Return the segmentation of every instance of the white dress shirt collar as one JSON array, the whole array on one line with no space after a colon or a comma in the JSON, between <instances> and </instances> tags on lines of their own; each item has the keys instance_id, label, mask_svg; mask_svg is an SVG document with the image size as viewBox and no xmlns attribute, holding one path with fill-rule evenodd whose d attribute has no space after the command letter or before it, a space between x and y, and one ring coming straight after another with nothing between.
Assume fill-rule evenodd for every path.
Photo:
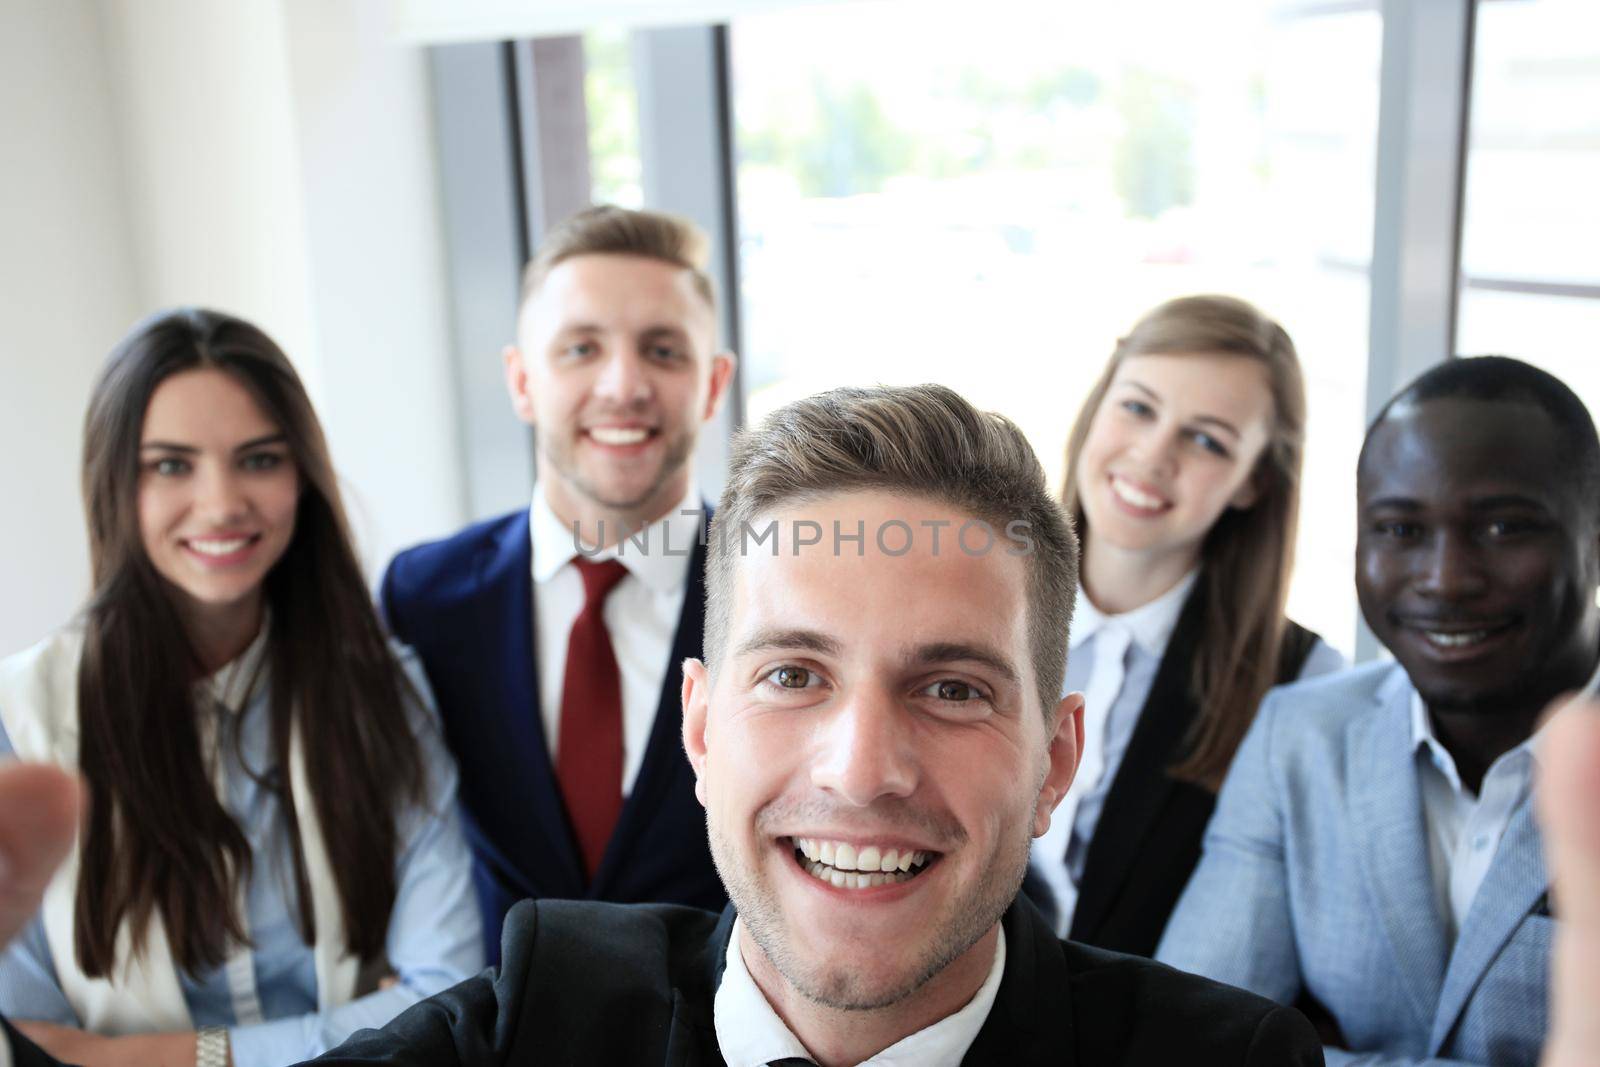
<instances>
[{"instance_id":1,"label":"white dress shirt collar","mask_svg":"<svg viewBox=\"0 0 1600 1067\"><path fill-rule=\"evenodd\" d=\"M773 1061L793 1057L811 1060L810 1054L773 1009L747 969L740 950L742 923L736 916L730 936L724 972L714 1000L714 1024L721 1055L729 1067L764 1067ZM1004 970L1006 950L1004 929L999 928L991 971L975 995L963 1008L866 1059L857 1067L958 1067L986 1021L995 1000Z\"/></svg>"},{"instance_id":2,"label":"white dress shirt collar","mask_svg":"<svg viewBox=\"0 0 1600 1067\"><path fill-rule=\"evenodd\" d=\"M1424 700L1413 687L1410 709L1413 749L1425 751L1431 761L1445 777L1456 794L1466 793L1453 757L1437 737ZM1492 764L1485 776L1504 763L1508 763L1525 752L1536 762L1548 724L1547 720L1531 736L1515 747L1502 754Z\"/></svg>"},{"instance_id":3,"label":"white dress shirt collar","mask_svg":"<svg viewBox=\"0 0 1600 1067\"><path fill-rule=\"evenodd\" d=\"M1461 780L1455 760L1435 735L1424 701L1413 689L1410 708L1413 754L1426 757L1417 768L1436 908L1452 939L1466 924L1476 897L1492 866L1501 840L1530 793L1542 729L1492 761L1474 795Z\"/></svg>"},{"instance_id":4,"label":"white dress shirt collar","mask_svg":"<svg viewBox=\"0 0 1600 1067\"><path fill-rule=\"evenodd\" d=\"M1453 792L1459 795L1464 789L1453 758L1438 739L1433 729L1426 705L1419 692L1413 689L1410 704L1410 715L1413 751L1420 751L1427 755L1432 763L1447 780Z\"/></svg>"},{"instance_id":5,"label":"white dress shirt collar","mask_svg":"<svg viewBox=\"0 0 1600 1067\"><path fill-rule=\"evenodd\" d=\"M1187 574L1169 590L1150 602L1123 613L1107 614L1098 609L1081 586L1076 601L1069 648L1076 648L1091 638L1108 624L1113 622L1126 629L1143 652L1158 657L1162 656L1184 606L1199 574L1197 567Z\"/></svg>"},{"instance_id":6,"label":"white dress shirt collar","mask_svg":"<svg viewBox=\"0 0 1600 1067\"><path fill-rule=\"evenodd\" d=\"M1414 750L1425 749L1434 763L1446 776L1453 788L1459 793L1462 789L1462 784L1453 758L1437 738L1424 700L1415 688L1411 687L1410 715ZM1527 740L1502 755L1494 764L1526 750L1536 763L1539 759L1550 722L1568 710L1566 705L1546 718ZM1600 681L1600 664L1584 687L1584 692L1593 692Z\"/></svg>"},{"instance_id":7,"label":"white dress shirt collar","mask_svg":"<svg viewBox=\"0 0 1600 1067\"><path fill-rule=\"evenodd\" d=\"M630 575L642 581L655 593L673 593L682 590L687 577L687 560L700 534L703 511L696 483L691 479L684 497L666 515L647 526L632 537L598 551L584 553L587 558L601 560L616 558L623 562ZM533 560L533 577L536 584L544 583L579 554L573 528L557 517L542 489L537 488L530 509L530 532Z\"/></svg>"}]
</instances>

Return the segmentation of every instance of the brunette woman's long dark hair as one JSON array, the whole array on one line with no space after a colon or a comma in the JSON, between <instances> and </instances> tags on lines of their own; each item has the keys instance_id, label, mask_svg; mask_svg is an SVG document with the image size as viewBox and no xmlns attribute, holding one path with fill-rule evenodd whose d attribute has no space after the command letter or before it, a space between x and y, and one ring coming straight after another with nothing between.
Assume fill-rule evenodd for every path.
<instances>
[{"instance_id":1,"label":"brunette woman's long dark hair","mask_svg":"<svg viewBox=\"0 0 1600 1067\"><path fill-rule=\"evenodd\" d=\"M141 433L150 398L161 381L183 371L214 368L238 382L285 435L300 477L300 496L291 543L264 580L264 599L270 610L271 737L278 774L267 782L280 798L290 839L301 935L309 945L317 937L295 806L313 803L339 895L349 951L366 961L381 954L397 887L398 814L404 804L424 798L422 755L403 708L414 695L392 656L354 553L324 435L302 384L284 354L262 331L236 318L201 309L177 309L144 320L113 350L93 391L85 424L83 478L93 577L79 677L80 765L90 792L76 902L75 945L78 964L91 977L111 973L118 929L127 920L135 951L142 949L152 915L161 916L175 961L191 974L222 964L232 944L248 940L236 890L253 868L249 843L219 799L203 758L194 685L204 672L172 598L143 548L138 518ZM311 797L295 796L288 771L291 724L301 733Z\"/></svg>"}]
</instances>

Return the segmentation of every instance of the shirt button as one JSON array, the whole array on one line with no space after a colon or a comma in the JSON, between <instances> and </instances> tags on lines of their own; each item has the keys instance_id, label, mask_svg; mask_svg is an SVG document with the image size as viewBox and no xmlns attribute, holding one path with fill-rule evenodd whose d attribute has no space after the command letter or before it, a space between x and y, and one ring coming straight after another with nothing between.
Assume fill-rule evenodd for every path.
<instances>
[{"instance_id":1,"label":"shirt button","mask_svg":"<svg viewBox=\"0 0 1600 1067\"><path fill-rule=\"evenodd\" d=\"M1475 850L1481 850L1487 847L1489 840L1488 834L1480 834L1473 839L1472 846Z\"/></svg>"}]
</instances>

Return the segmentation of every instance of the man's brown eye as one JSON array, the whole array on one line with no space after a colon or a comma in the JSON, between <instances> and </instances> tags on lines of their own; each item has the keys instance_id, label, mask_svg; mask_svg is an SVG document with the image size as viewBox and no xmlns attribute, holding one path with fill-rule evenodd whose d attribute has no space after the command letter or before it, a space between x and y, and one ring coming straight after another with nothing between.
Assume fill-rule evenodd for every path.
<instances>
[{"instance_id":1,"label":"man's brown eye","mask_svg":"<svg viewBox=\"0 0 1600 1067\"><path fill-rule=\"evenodd\" d=\"M775 676L778 683L781 687L798 689L805 688L810 679L810 673L808 669L797 667L783 667L778 669Z\"/></svg>"},{"instance_id":2,"label":"man's brown eye","mask_svg":"<svg viewBox=\"0 0 1600 1067\"><path fill-rule=\"evenodd\" d=\"M961 681L944 681L939 683L938 694L941 699L952 701L965 701L970 699L975 695L972 687Z\"/></svg>"}]
</instances>

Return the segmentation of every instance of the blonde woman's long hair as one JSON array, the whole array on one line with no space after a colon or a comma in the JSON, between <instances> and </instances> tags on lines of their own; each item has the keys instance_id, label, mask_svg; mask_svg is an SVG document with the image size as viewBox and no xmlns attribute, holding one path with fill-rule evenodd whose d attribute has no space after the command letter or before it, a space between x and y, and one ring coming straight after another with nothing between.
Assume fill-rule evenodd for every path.
<instances>
[{"instance_id":1,"label":"blonde woman's long hair","mask_svg":"<svg viewBox=\"0 0 1600 1067\"><path fill-rule=\"evenodd\" d=\"M1204 596L1205 616L1190 679L1190 691L1200 710L1179 761L1168 773L1213 791L1218 789L1266 691L1279 680L1287 625L1285 608L1297 530L1306 405L1304 379L1292 340L1279 324L1245 301L1222 295L1199 295L1170 300L1144 315L1119 343L1079 412L1068 442L1062 500L1086 546L1090 534L1074 470L1094 419L1123 360L1142 355L1229 355L1254 360L1266 369L1273 402L1273 420L1268 441L1251 475L1259 495L1249 509L1228 508L1205 535L1201 550L1200 592Z\"/></svg>"}]
</instances>

